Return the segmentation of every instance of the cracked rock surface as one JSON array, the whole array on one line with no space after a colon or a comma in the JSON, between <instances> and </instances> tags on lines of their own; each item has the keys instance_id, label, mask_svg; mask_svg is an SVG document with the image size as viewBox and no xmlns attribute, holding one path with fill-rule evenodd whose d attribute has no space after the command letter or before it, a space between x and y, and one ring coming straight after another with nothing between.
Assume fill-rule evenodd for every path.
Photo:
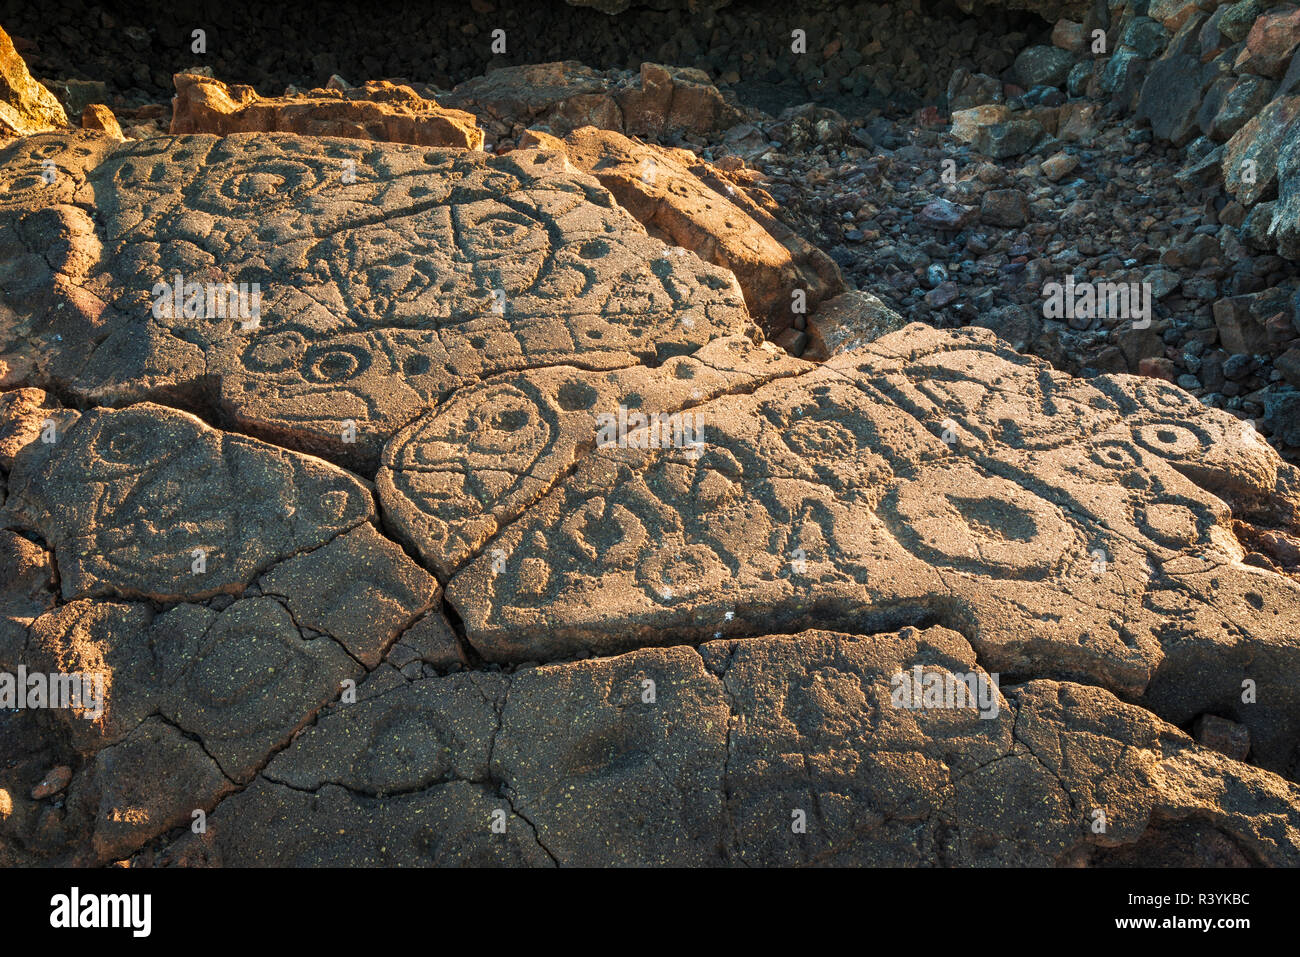
<instances>
[{"instance_id":1,"label":"cracked rock surface","mask_svg":"<svg viewBox=\"0 0 1300 957\"><path fill-rule=\"evenodd\" d=\"M1300 564L1300 474L1243 424L1166 382L1118 375L1078 380L1018 353L987 331L908 326L814 364L764 341L754 302L788 293L792 251L759 224L751 257L708 247L708 216L749 215L712 192L643 194L663 212L632 211L592 149L623 148L616 135L577 130L559 147L505 154L281 134L181 135L124 143L89 133L32 135L0 152L0 672L102 675L105 707L0 710L0 863L251 865L1020 864L1300 865ZM185 284L259 284L258 316L210 315ZM948 701L898 695L908 677L949 690ZM978 708L952 699L956 685L982 690ZM177 308L156 308L179 273ZM1189 736L1214 730L1229 755Z\"/></svg>"}]
</instances>

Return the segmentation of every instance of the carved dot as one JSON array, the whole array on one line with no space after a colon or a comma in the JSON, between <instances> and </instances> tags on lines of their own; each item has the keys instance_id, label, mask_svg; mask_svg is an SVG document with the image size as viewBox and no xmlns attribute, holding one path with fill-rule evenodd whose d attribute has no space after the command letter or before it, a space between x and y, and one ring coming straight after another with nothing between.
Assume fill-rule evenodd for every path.
<instances>
[{"instance_id":1,"label":"carved dot","mask_svg":"<svg viewBox=\"0 0 1300 957\"><path fill-rule=\"evenodd\" d=\"M567 411L579 411L589 409L593 406L598 396L597 392L591 385L578 381L571 381L564 384L560 389L557 395L557 401L561 408Z\"/></svg>"},{"instance_id":2,"label":"carved dot","mask_svg":"<svg viewBox=\"0 0 1300 957\"><path fill-rule=\"evenodd\" d=\"M493 429L504 432L514 432L522 428L531 421L531 417L524 409L508 409L500 412L493 418L490 424Z\"/></svg>"},{"instance_id":3,"label":"carved dot","mask_svg":"<svg viewBox=\"0 0 1300 957\"><path fill-rule=\"evenodd\" d=\"M430 360L424 355L417 354L407 357L403 365L403 371L408 375L423 375L429 372L430 366Z\"/></svg>"}]
</instances>

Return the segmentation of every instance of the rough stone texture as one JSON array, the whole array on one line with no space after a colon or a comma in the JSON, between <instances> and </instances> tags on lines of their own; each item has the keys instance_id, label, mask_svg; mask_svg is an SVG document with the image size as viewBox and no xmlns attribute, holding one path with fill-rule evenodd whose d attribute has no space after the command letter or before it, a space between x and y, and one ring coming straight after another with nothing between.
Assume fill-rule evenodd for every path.
<instances>
[{"instance_id":1,"label":"rough stone texture","mask_svg":"<svg viewBox=\"0 0 1300 957\"><path fill-rule=\"evenodd\" d=\"M1204 6L1217 6L1217 0L1152 0L1147 11L1151 18L1161 23L1172 34L1176 34L1187 22L1195 17Z\"/></svg>"},{"instance_id":2,"label":"rough stone texture","mask_svg":"<svg viewBox=\"0 0 1300 957\"><path fill-rule=\"evenodd\" d=\"M1042 125L1035 119L1025 118L1023 113L1013 113L1008 107L998 104L991 104L963 110L953 111L951 134L961 141L972 145L978 152L996 159L1005 159L1025 153L1035 145L1044 133Z\"/></svg>"},{"instance_id":3,"label":"rough stone texture","mask_svg":"<svg viewBox=\"0 0 1300 957\"><path fill-rule=\"evenodd\" d=\"M494 120L505 130L518 123L528 126L536 124L544 125L561 135L579 127L588 125L609 129L622 129L622 112L609 93L613 82L607 73L590 68L575 60L500 68L461 83L443 98L447 104L476 114L486 127Z\"/></svg>"},{"instance_id":4,"label":"rough stone texture","mask_svg":"<svg viewBox=\"0 0 1300 957\"><path fill-rule=\"evenodd\" d=\"M979 74L973 74L966 70L958 69L951 77L947 91L949 109L953 111L962 110L989 104L1001 103L1004 99L1003 84L995 77Z\"/></svg>"},{"instance_id":5,"label":"rough stone texture","mask_svg":"<svg viewBox=\"0 0 1300 957\"><path fill-rule=\"evenodd\" d=\"M94 410L72 421L53 444L30 443L31 451L11 470L4 516L38 532L58 558L63 599L113 594L167 601L242 593L259 571L304 549L313 549L370 519L373 507L367 488L353 477L318 460L299 457L260 442L213 430L186 413L144 403L121 411ZM204 550L204 571L193 572L194 549ZM214 462L227 466L214 473ZM178 493L193 488L191 497Z\"/></svg>"},{"instance_id":6,"label":"rough stone texture","mask_svg":"<svg viewBox=\"0 0 1300 957\"><path fill-rule=\"evenodd\" d=\"M68 127L68 120L63 108L53 93L32 78L23 60L17 52L9 35L0 27L0 140L12 136L25 136Z\"/></svg>"},{"instance_id":7,"label":"rough stone texture","mask_svg":"<svg viewBox=\"0 0 1300 957\"><path fill-rule=\"evenodd\" d=\"M176 74L171 127L172 134L277 132L385 141L427 146L479 149L483 144L483 134L471 113L445 108L433 100L422 98L410 88L376 80L350 90L320 89L278 98L262 98L251 86L229 85L202 74Z\"/></svg>"},{"instance_id":8,"label":"rough stone texture","mask_svg":"<svg viewBox=\"0 0 1300 957\"><path fill-rule=\"evenodd\" d=\"M1255 22L1246 38L1246 45L1237 58L1235 69L1243 73L1250 73L1277 79L1285 72L1292 56L1300 46L1300 7L1292 6L1263 15Z\"/></svg>"},{"instance_id":9,"label":"rough stone texture","mask_svg":"<svg viewBox=\"0 0 1300 957\"><path fill-rule=\"evenodd\" d=\"M709 81L708 75L697 69L642 63L640 70L640 83L622 92L617 99L623 115L623 128L629 134L662 137L685 132L704 132L729 128L743 119L743 114L736 106L728 102Z\"/></svg>"},{"instance_id":10,"label":"rough stone texture","mask_svg":"<svg viewBox=\"0 0 1300 957\"><path fill-rule=\"evenodd\" d=\"M813 313L820 302L845 290L838 268L826 255L779 223L762 201L772 202L761 193L756 201L753 192L687 151L638 143L614 132L585 128L569 134L564 141L565 154L574 165L596 177L653 236L733 272L738 280L750 313L773 338L797 321L793 293L802 291L804 312Z\"/></svg>"},{"instance_id":11,"label":"rough stone texture","mask_svg":"<svg viewBox=\"0 0 1300 957\"><path fill-rule=\"evenodd\" d=\"M1269 231L1270 238L1276 244L1280 254L1293 259L1300 259L1300 121L1293 121L1282 135L1276 164L1278 181L1278 199L1275 205Z\"/></svg>"},{"instance_id":12,"label":"rough stone texture","mask_svg":"<svg viewBox=\"0 0 1300 957\"><path fill-rule=\"evenodd\" d=\"M1254 653L1279 653L1277 670L1292 674L1300 665L1286 645L1255 644L1240 634L1277 635L1276 625L1297 615L1296 582L1244 568L1230 521L1239 512L1266 526L1291 527L1300 505L1294 472L1236 419L1204 408L1176 388L1120 376L1078 383L1014 354L978 329L950 335L913 326L803 375L697 407L708 432L704 449L597 448L451 579L448 590L474 647L489 660L514 661L613 653L671 636L691 643L763 624L791 630L828 619L866 628L929 616L972 636L982 659L1005 672L1081 676L1127 695L1160 701L1191 718L1186 675L1200 666L1218 698L1229 694ZM1291 759L1295 691L1260 669L1280 706L1258 705L1245 716L1261 756L1281 768ZM1180 619L1198 622L1196 643L1174 641L1168 623L1174 607ZM1227 601L1233 609L1228 633L1207 626ZM797 573L790 554L802 550L805 570ZM528 473L527 451L512 471Z\"/></svg>"},{"instance_id":13,"label":"rough stone texture","mask_svg":"<svg viewBox=\"0 0 1300 957\"><path fill-rule=\"evenodd\" d=\"M1262 201L1275 198L1277 191L1279 150L1288 139L1290 130L1300 119L1300 95L1277 98L1242 126L1227 143L1222 166L1225 189L1246 208Z\"/></svg>"},{"instance_id":14,"label":"rough stone texture","mask_svg":"<svg viewBox=\"0 0 1300 957\"><path fill-rule=\"evenodd\" d=\"M822 303L809 327L811 342L803 357L818 361L858 348L884 335L902 329L907 323L900 315L888 307L877 297L869 293L855 290L846 292Z\"/></svg>"},{"instance_id":15,"label":"rough stone texture","mask_svg":"<svg viewBox=\"0 0 1300 957\"><path fill-rule=\"evenodd\" d=\"M231 865L366 865L484 863L551 865L999 865L1106 864L1131 849L1155 844L1170 864L1215 864L1216 851L1236 863L1296 864L1300 788L1196 744L1182 732L1100 689L1044 679L1001 688L996 719L982 720L975 711L903 710L890 701L892 676L919 666L929 674L984 673L965 639L937 626L866 637L823 631L641 651L615 658L553 665L506 675L448 676L403 684L351 706L333 706L268 768L257 784L221 804L203 837L186 836L164 852L164 859ZM1106 832L1092 832L1097 811L1106 814ZM790 827L797 812L806 818L806 834ZM644 700L646 681L654 682L654 702ZM494 811L504 829L491 831Z\"/></svg>"},{"instance_id":16,"label":"rough stone texture","mask_svg":"<svg viewBox=\"0 0 1300 957\"><path fill-rule=\"evenodd\" d=\"M1197 123L1203 133L1220 142L1229 139L1247 122L1263 109L1272 98L1277 85L1259 77L1245 76L1241 77L1220 77L1208 90L1197 114Z\"/></svg>"},{"instance_id":17,"label":"rough stone texture","mask_svg":"<svg viewBox=\"0 0 1300 957\"><path fill-rule=\"evenodd\" d=\"M91 104L86 107L81 116L81 125L83 129L103 132L112 139L121 140L125 139L121 128L115 116L109 108L102 104Z\"/></svg>"},{"instance_id":18,"label":"rough stone texture","mask_svg":"<svg viewBox=\"0 0 1300 957\"><path fill-rule=\"evenodd\" d=\"M686 133L704 133L727 129L744 119L741 109L711 83L707 74L695 69L643 62L637 75L594 70L574 60L497 69L462 83L443 99L446 104L477 113L488 126L495 123L503 134L517 125L542 126L561 136L586 125L641 136L669 137Z\"/></svg>"},{"instance_id":19,"label":"rough stone texture","mask_svg":"<svg viewBox=\"0 0 1300 957\"><path fill-rule=\"evenodd\" d=\"M1238 2L1223 5L1226 10L1219 24L1219 29L1230 41L1237 42L1245 40L1253 26L1261 15L1273 5L1272 0L1238 0Z\"/></svg>"},{"instance_id":20,"label":"rough stone texture","mask_svg":"<svg viewBox=\"0 0 1300 957\"><path fill-rule=\"evenodd\" d=\"M554 367L495 379L487 390L462 392L400 432L388 446L375 482L389 520L425 563L444 576L450 575L557 483L594 449L597 439L594 417L604 412L616 415L621 406L650 411L691 408L724 393L751 390L766 382L795 375L809 367L772 346L756 347L741 337L717 340L692 357L672 359L658 370L635 368L604 373L586 373L579 367Z\"/></svg>"},{"instance_id":21,"label":"rough stone texture","mask_svg":"<svg viewBox=\"0 0 1300 957\"><path fill-rule=\"evenodd\" d=\"M0 522L19 531L2 536L3 612L27 626L25 644L0 653L5 668L105 674L108 709L95 721L64 711L41 712L41 722L57 725L79 768L69 789L68 815L54 826L17 822L19 840L39 853L78 863L101 862L131 851L252 778L268 755L338 692L344 679L357 681L381 660L395 637L440 599L438 583L370 524L376 519L370 489L337 467L243 437L216 432L186 413L142 403L122 411L94 410L77 417L63 416L53 444L32 437L16 451ZM62 602L54 609L50 566L59 568ZM120 598L178 603L168 609ZM238 598L198 603L221 592ZM48 542L49 560L30 540ZM194 565L194 548L204 551L203 565Z\"/></svg>"},{"instance_id":22,"label":"rough stone texture","mask_svg":"<svg viewBox=\"0 0 1300 957\"><path fill-rule=\"evenodd\" d=\"M776 231L760 183L735 161L722 170L603 131L578 130L562 141L539 132L507 155L279 134L170 136L126 145L89 132L35 136L0 151L0 373L0 666L104 675L108 708L96 719L65 708L0 713L0 864L732 864L1300 864L1300 643L1300 476L1245 424L1166 382L1118 374L1077 380L1017 353L987 331L907 326L856 346L836 339L837 317L853 312L896 323L863 293L809 299L800 329L820 366L764 342L745 300L792 291L789 263L819 275ZM152 311L155 282L261 282L258 321ZM997 681L996 710L897 707L891 685L916 667L937 678ZM1278 294L1225 305L1270 333ZM777 258L710 248L739 230ZM632 170L654 156L661 195ZM1281 146L1276 177L1290 177L1291 153Z\"/></svg>"},{"instance_id":23,"label":"rough stone texture","mask_svg":"<svg viewBox=\"0 0 1300 957\"><path fill-rule=\"evenodd\" d=\"M23 317L0 332L0 360L16 367L36 363L36 376L91 401L117 403L162 397L209 405L224 422L276 442L372 470L384 441L432 402L466 383L501 371L562 363L580 354L588 367L614 368L691 352L714 336L752 331L734 276L688 253L668 256L593 178L574 172L562 155L523 150L499 158L471 152L276 135L162 137L122 146L88 135L31 137L0 152L0 278L4 278L2 306ZM179 272L187 283L261 283L260 320L153 315L156 283L172 283ZM39 172L48 157L61 173L48 189ZM355 164L355 183L339 179L347 161ZM93 221L80 204L94 201L101 214Z\"/></svg>"},{"instance_id":24,"label":"rough stone texture","mask_svg":"<svg viewBox=\"0 0 1300 957\"><path fill-rule=\"evenodd\" d=\"M1167 50L1152 66L1140 93L1136 118L1150 124L1154 136L1182 147L1196 135L1197 127L1196 121L1206 80L1199 56L1199 33L1205 17L1197 16L1187 20L1170 42Z\"/></svg>"},{"instance_id":25,"label":"rough stone texture","mask_svg":"<svg viewBox=\"0 0 1300 957\"><path fill-rule=\"evenodd\" d=\"M1013 65L1013 69L1018 82L1027 89L1043 85L1058 87L1063 87L1075 59L1075 55L1057 46L1041 46L1029 46L1018 55Z\"/></svg>"}]
</instances>

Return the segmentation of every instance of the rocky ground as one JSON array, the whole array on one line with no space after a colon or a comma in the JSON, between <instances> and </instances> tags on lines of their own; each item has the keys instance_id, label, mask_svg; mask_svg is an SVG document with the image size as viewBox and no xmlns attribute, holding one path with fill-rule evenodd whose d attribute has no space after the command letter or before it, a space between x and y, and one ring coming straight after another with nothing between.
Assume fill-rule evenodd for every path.
<instances>
[{"instance_id":1,"label":"rocky ground","mask_svg":"<svg viewBox=\"0 0 1300 957\"><path fill-rule=\"evenodd\" d=\"M638 131L711 160L735 154L761 175L759 182L776 201L775 215L836 261L850 287L869 291L902 317L948 328L980 323L1067 371L1084 374L1123 371L1173 380L1208 403L1251 421L1293 462L1300 454L1300 272L1263 237L1267 223L1247 221L1248 207L1222 188L1222 178L1196 166L1267 103L1284 101L1300 77L1249 64L1225 86L1223 62L1235 65L1252 24L1240 9L1229 35L1205 29L1217 7L1165 3L1154 20L1146 7L1038 7L1037 14L1069 12L1079 20L1046 21L1032 12L994 7L964 12L951 4L812 5L793 14L778 4L739 4L702 11L631 9L618 18L556 1L539 27L517 8L484 0L446 15L402 10L362 23L342 5L328 27L293 20L305 11L255 14L234 9L194 15L224 42L210 57L188 52L180 20L139 10L126 18L99 6L61 6L53 19L17 10L12 21L32 38L21 44L38 77L65 96L75 115L95 93L127 117L152 118L155 130L169 128L174 72L197 65L270 94L322 84L332 75L403 80L435 98L484 71L564 58L598 68L608 84L650 60L698 68L749 114L731 128ZM1131 332L1103 320L1043 321L1042 286L1065 276L1114 282L1151 282L1156 299L1153 328ZM990 144L976 120L958 137L948 128L951 109L1000 102L1046 126L1023 144ZM1142 73L1171 54L1174 26L1197 35L1200 74L1156 83L1142 103ZM1199 84L1190 136L1179 130L1178 149L1130 112L1157 113L1189 83ZM272 56L233 40L289 29L327 42ZM810 39L807 55L793 54L771 20L800 24ZM594 85L588 77L547 78L554 100ZM392 18L402 19L407 41L376 56ZM978 208L979 213L923 212L935 199ZM1112 58L1092 54L1090 29L1104 28ZM507 33L507 53L491 55L488 34L498 27ZM1197 10L1197 30L1190 30L1184 10ZM940 178L951 160L954 183ZM488 122L488 146L499 148Z\"/></svg>"},{"instance_id":2,"label":"rocky ground","mask_svg":"<svg viewBox=\"0 0 1300 957\"><path fill-rule=\"evenodd\" d=\"M305 14L211 11L211 55L187 51L188 21L85 7L4 15L0 45L0 440L0 673L106 675L107 710L14 707L0 711L0 862L11 864L780 864L1255 865L1300 863L1300 471L1300 289L1296 266L1300 12L1254 4L828 4L799 11L808 47L792 51L788 12L773 4L551 4L548 19L481 0L437 19L411 8L399 43L380 17L312 14L347 41L268 53L254 41ZM1146 284L1151 316L1053 316L1043 291L1064 280ZM485 57L496 23L520 44ZM954 704L957 684L984 696Z\"/></svg>"}]
</instances>

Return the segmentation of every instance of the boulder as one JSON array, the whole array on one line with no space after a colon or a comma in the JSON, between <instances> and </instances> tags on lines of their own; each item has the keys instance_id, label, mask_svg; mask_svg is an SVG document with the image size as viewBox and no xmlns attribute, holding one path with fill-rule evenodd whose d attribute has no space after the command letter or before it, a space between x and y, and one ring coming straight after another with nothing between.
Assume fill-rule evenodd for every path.
<instances>
[{"instance_id":1,"label":"boulder","mask_svg":"<svg viewBox=\"0 0 1300 957\"><path fill-rule=\"evenodd\" d=\"M1199 30L1205 19L1199 15L1186 21L1170 42L1166 51L1152 66L1142 87L1135 119L1150 124L1154 136L1182 147L1197 135L1197 117L1207 79L1199 57Z\"/></svg>"},{"instance_id":2,"label":"boulder","mask_svg":"<svg viewBox=\"0 0 1300 957\"><path fill-rule=\"evenodd\" d=\"M1075 54L1058 46L1041 45L1028 47L1017 56L1012 68L1018 82L1027 89L1038 86L1064 87L1070 71L1076 59Z\"/></svg>"},{"instance_id":3,"label":"boulder","mask_svg":"<svg viewBox=\"0 0 1300 957\"><path fill-rule=\"evenodd\" d=\"M1151 0L1147 10L1147 15L1159 23L1172 34L1176 34L1187 22L1197 16L1206 6L1206 0ZM1210 0L1210 5L1214 4L1217 0Z\"/></svg>"},{"instance_id":4,"label":"boulder","mask_svg":"<svg viewBox=\"0 0 1300 957\"><path fill-rule=\"evenodd\" d=\"M543 125L560 135L582 126L621 130L624 126L621 111L610 92L614 82L609 74L591 69L576 61L558 61L546 63L498 68L461 83L441 99L445 105L474 113L486 127L496 123L502 136L514 125Z\"/></svg>"},{"instance_id":5,"label":"boulder","mask_svg":"<svg viewBox=\"0 0 1300 957\"><path fill-rule=\"evenodd\" d=\"M951 134L959 140L970 144L977 152L994 159L1005 159L1027 153L1045 133L1041 124L1023 113L1014 113L1002 105L986 105L952 113Z\"/></svg>"},{"instance_id":6,"label":"boulder","mask_svg":"<svg viewBox=\"0 0 1300 957\"><path fill-rule=\"evenodd\" d=\"M1278 198L1273 210L1268 235L1280 254L1294 260L1300 260L1300 121L1293 121L1282 136L1276 163Z\"/></svg>"},{"instance_id":7,"label":"boulder","mask_svg":"<svg viewBox=\"0 0 1300 957\"><path fill-rule=\"evenodd\" d=\"M1098 82L1099 90L1108 95L1112 106L1125 111L1132 109L1143 86L1143 82L1149 69L1149 62L1143 59L1132 49L1120 47L1106 62Z\"/></svg>"},{"instance_id":8,"label":"boulder","mask_svg":"<svg viewBox=\"0 0 1300 957\"><path fill-rule=\"evenodd\" d=\"M1216 864L1294 866L1296 798L1284 782L1221 751L1219 740L1198 724L1206 744L1103 690L1067 681L1035 680L999 689L960 634L938 626L861 636L822 629L635 652L615 658L555 663L510 674L430 676L328 711L273 760L255 785L224 800L210 818L208 836L183 834L164 850L165 859L232 867L409 866L917 866L941 858L952 866L1204 866ZM898 690L918 674L938 688L962 681L987 690L995 706L928 709ZM1106 832L1093 833L1097 809L1105 811ZM655 704L643 702L644 687L656 688ZM791 820L808 825L792 835Z\"/></svg>"},{"instance_id":9,"label":"boulder","mask_svg":"<svg viewBox=\"0 0 1300 957\"><path fill-rule=\"evenodd\" d=\"M1004 99L1002 83L997 78L983 74L973 73L964 69L958 69L953 73L947 89L948 107L950 111L963 110L988 104L1001 103Z\"/></svg>"},{"instance_id":10,"label":"boulder","mask_svg":"<svg viewBox=\"0 0 1300 957\"><path fill-rule=\"evenodd\" d=\"M1163 25L1149 17L1139 16L1128 22L1120 36L1120 40L1116 52L1125 49L1141 59L1154 59L1164 50L1174 32L1166 29Z\"/></svg>"},{"instance_id":11,"label":"boulder","mask_svg":"<svg viewBox=\"0 0 1300 957\"><path fill-rule=\"evenodd\" d=\"M1204 134L1219 142L1229 139L1248 121L1263 109L1272 98L1277 84L1260 77L1247 75L1240 77L1222 77L1215 81L1206 94L1197 115L1197 124Z\"/></svg>"},{"instance_id":12,"label":"boulder","mask_svg":"<svg viewBox=\"0 0 1300 957\"><path fill-rule=\"evenodd\" d=\"M1283 143L1293 138L1292 127L1300 116L1300 95L1276 98L1239 129L1227 143L1222 166L1225 189L1246 208L1276 196L1278 179L1278 155Z\"/></svg>"},{"instance_id":13,"label":"boulder","mask_svg":"<svg viewBox=\"0 0 1300 957\"><path fill-rule=\"evenodd\" d=\"M9 36L0 27L0 137L24 136L65 128L69 125L65 111L53 93L33 79Z\"/></svg>"},{"instance_id":14,"label":"boulder","mask_svg":"<svg viewBox=\"0 0 1300 957\"><path fill-rule=\"evenodd\" d=\"M759 173L587 127L559 138L538 130L507 154L289 133L168 135L126 144L91 130L36 134L4 145L0 155L0 665L102 682L91 702L6 713L0 780L0 862L9 865L926 865L1300 865L1300 793L1293 781L1300 726L1300 476L1248 424L1163 380L1112 373L1076 379L977 327L949 330L900 321L876 299L851 292L778 222ZM1292 290L1283 286L1221 308L1259 320L1271 344ZM1273 387L1262 397L1273 434L1291 438L1299 392ZM1020 341L1043 327L1023 312L979 317ZM808 362L765 340L754 318L807 345ZM960 294L939 263L929 264L934 305ZM1155 327L1117 345L1151 359L1162 345ZM1145 264L1140 271L1172 300L1179 276ZM1214 258L1209 239L1178 243L1183 261ZM185 826L202 809L206 832Z\"/></svg>"},{"instance_id":15,"label":"boulder","mask_svg":"<svg viewBox=\"0 0 1300 957\"><path fill-rule=\"evenodd\" d=\"M490 127L494 122L502 135L517 126L540 126L560 136L587 125L643 137L668 138L685 133L709 133L729 129L744 120L744 114L733 98L720 92L701 70L643 62L638 74L593 70L574 60L498 69L462 83L443 99L447 105L474 112Z\"/></svg>"},{"instance_id":16,"label":"boulder","mask_svg":"<svg viewBox=\"0 0 1300 957\"><path fill-rule=\"evenodd\" d=\"M587 364L614 366L692 352L715 335L756 334L733 274L683 250L677 255L638 224L593 177L574 169L562 154L527 149L496 158L472 151L281 134L254 137L166 136L149 140L150 164L99 134L82 133L23 140L0 151L9 204L0 209L0 303L21 316L0 329L0 362L36 364L33 374L73 394L118 403L182 395L219 402L224 420L252 434L372 473L385 440L429 403L473 379L528 366L561 364L582 351ZM98 224L72 202L78 183L88 183L112 222ZM47 160L60 172L51 187L40 176ZM148 218L147 237L129 227ZM794 258L778 240L769 249ZM30 242L56 251L34 255ZM393 253L394 242L414 252Z\"/></svg>"},{"instance_id":17,"label":"boulder","mask_svg":"<svg viewBox=\"0 0 1300 957\"><path fill-rule=\"evenodd\" d=\"M1264 14L1255 22L1246 38L1246 45L1237 58L1235 67L1238 72L1255 74L1276 79L1282 77L1300 43L1300 7L1291 6Z\"/></svg>"},{"instance_id":18,"label":"boulder","mask_svg":"<svg viewBox=\"0 0 1300 957\"><path fill-rule=\"evenodd\" d=\"M729 129L745 117L739 108L727 100L700 70L643 62L640 69L639 84L619 91L616 98L623 115L623 131L631 135L662 138L686 132L701 133Z\"/></svg>"},{"instance_id":19,"label":"boulder","mask_svg":"<svg viewBox=\"0 0 1300 957\"><path fill-rule=\"evenodd\" d=\"M386 81L374 81L350 89L324 88L277 98L260 97L251 86L229 85L201 74L179 72L174 79L177 91L173 101L172 134L209 133L224 135L248 132L273 132L384 141L418 145L480 149L484 136L472 114L442 107L405 86L397 86Z\"/></svg>"},{"instance_id":20,"label":"boulder","mask_svg":"<svg viewBox=\"0 0 1300 957\"><path fill-rule=\"evenodd\" d=\"M1224 13L1219 23L1219 31L1233 43L1245 40L1260 16L1274 4L1274 0L1237 0L1237 2L1223 5Z\"/></svg>"}]
</instances>

